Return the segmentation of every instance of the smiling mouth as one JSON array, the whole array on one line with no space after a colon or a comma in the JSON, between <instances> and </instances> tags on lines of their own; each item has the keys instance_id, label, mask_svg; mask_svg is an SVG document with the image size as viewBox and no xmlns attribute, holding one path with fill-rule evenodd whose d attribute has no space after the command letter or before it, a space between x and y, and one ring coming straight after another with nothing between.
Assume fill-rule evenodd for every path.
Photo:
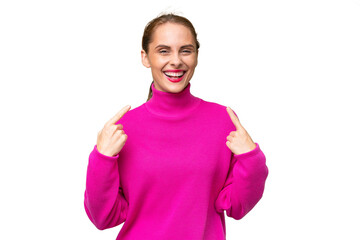
<instances>
[{"instance_id":1,"label":"smiling mouth","mask_svg":"<svg viewBox=\"0 0 360 240\"><path fill-rule=\"evenodd\" d=\"M184 75L186 71L172 72L168 71L164 71L164 74L168 77L174 79L178 79L180 78Z\"/></svg>"}]
</instances>

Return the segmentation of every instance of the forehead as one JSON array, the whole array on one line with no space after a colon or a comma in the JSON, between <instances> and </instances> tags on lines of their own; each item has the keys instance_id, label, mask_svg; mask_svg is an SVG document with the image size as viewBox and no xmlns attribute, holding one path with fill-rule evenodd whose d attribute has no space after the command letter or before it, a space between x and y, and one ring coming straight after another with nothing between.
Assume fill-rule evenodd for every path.
<instances>
[{"instance_id":1,"label":"forehead","mask_svg":"<svg viewBox=\"0 0 360 240\"><path fill-rule=\"evenodd\" d=\"M170 22L159 25L156 29L153 34L152 44L154 45L163 44L171 46L171 45L175 45L194 44L194 40L191 32L188 28L181 24L175 23L168 23Z\"/></svg>"}]
</instances>

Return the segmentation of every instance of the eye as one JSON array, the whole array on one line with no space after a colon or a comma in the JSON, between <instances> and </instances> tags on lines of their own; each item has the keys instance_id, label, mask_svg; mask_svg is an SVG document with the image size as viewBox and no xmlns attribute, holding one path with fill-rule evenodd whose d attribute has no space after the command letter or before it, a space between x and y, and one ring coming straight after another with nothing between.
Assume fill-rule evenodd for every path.
<instances>
[{"instance_id":1,"label":"eye","mask_svg":"<svg viewBox=\"0 0 360 240\"><path fill-rule=\"evenodd\" d=\"M182 51L183 53L188 54L193 53L191 52L193 51L189 50L186 49Z\"/></svg>"},{"instance_id":2,"label":"eye","mask_svg":"<svg viewBox=\"0 0 360 240\"><path fill-rule=\"evenodd\" d=\"M164 49L163 49L159 51L160 54L164 54L168 53L168 51Z\"/></svg>"}]
</instances>

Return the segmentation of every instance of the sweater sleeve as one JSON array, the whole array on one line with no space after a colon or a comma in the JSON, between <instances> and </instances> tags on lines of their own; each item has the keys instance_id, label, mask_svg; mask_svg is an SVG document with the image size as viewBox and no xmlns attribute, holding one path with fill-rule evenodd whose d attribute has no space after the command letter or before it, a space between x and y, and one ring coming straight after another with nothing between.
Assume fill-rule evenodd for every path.
<instances>
[{"instance_id":1,"label":"sweater sleeve","mask_svg":"<svg viewBox=\"0 0 360 240\"><path fill-rule=\"evenodd\" d=\"M119 154L112 157L101 154L97 149L97 144L90 154L87 170L86 181L86 188L84 196L84 205L87 215L91 221L98 229L102 230L114 227L124 222L126 219L128 208L128 203L124 196L119 180L118 160Z\"/></svg>"},{"instance_id":2,"label":"sweater sleeve","mask_svg":"<svg viewBox=\"0 0 360 240\"><path fill-rule=\"evenodd\" d=\"M256 145L255 149L245 153L239 154L232 154L230 168L226 181L215 202L215 208L219 213L225 210L228 217L231 217L238 220L244 217L257 203L261 198L263 194L266 179L268 175L268 169L266 165L266 159L257 142Z\"/></svg>"}]
</instances>

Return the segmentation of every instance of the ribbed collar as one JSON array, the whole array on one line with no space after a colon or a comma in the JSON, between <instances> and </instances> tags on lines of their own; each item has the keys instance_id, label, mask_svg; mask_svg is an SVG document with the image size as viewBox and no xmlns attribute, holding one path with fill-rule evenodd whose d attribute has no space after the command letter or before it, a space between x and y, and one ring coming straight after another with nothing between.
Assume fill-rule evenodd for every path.
<instances>
[{"instance_id":1,"label":"ribbed collar","mask_svg":"<svg viewBox=\"0 0 360 240\"><path fill-rule=\"evenodd\" d=\"M149 101L146 102L145 105L150 112L158 116L166 118L176 118L185 116L197 107L201 100L201 99L192 95L190 91L191 83L190 85L190 81L187 86L180 92L178 93L164 92L156 89L153 82L151 85L152 93L153 94Z\"/></svg>"}]
</instances>

